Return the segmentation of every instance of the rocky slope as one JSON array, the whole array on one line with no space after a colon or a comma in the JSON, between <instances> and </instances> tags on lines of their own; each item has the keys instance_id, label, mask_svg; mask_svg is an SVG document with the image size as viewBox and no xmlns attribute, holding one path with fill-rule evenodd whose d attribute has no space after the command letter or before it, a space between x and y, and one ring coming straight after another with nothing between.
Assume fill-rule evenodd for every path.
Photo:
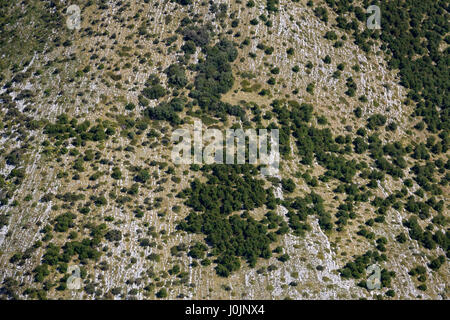
<instances>
[{"instance_id":1,"label":"rocky slope","mask_svg":"<svg viewBox=\"0 0 450 320\"><path fill-rule=\"evenodd\" d=\"M328 23L318 9L328 7L324 1L274 1L277 11L268 11L268 1L151 1L78 1L81 11L81 30L69 30L65 24L67 3L63 1L24 1L19 4L2 3L2 57L0 91L2 136L0 170L2 204L0 208L0 293L4 298L127 299L285 299L328 299L391 298L393 292L396 299L447 299L449 287L448 250L448 152L445 146L449 128L443 128L444 135L416 129L417 120L411 116L416 106L408 101L408 89L400 84L399 70L388 68L389 55L381 49L383 42L377 38L368 54L354 42L351 33L336 26L337 13L328 8ZM193 233L178 226L194 210L179 195L196 178L206 182L207 174L187 165L174 165L171 161L171 133L176 128L191 129L196 119L201 119L205 129L212 126L224 130L234 125L288 128L287 153L282 154L280 174L275 179L257 175L277 198L274 211L289 228L289 232L279 234L270 245L271 258L258 258L255 265L250 267L241 256L240 268L226 277L218 275L215 251L203 233ZM203 63L213 54L206 51L224 37L235 43L237 58L229 62L234 80L230 88L218 96L221 102L240 107L243 113L220 114L198 105L192 94ZM368 164L355 169L350 182L332 176L339 169L330 169L321 159L317 141L311 164L302 163L305 146L291 126L329 129L333 143L346 152L324 151L346 161ZM344 266L369 250L386 256L375 262L391 276L383 275L383 289L369 290L362 283L370 275L346 276ZM291 202L312 194L319 194L331 219L332 228L323 227L320 211L306 215L306 233L300 236L294 233L289 212L298 212ZM404 163L401 178L380 167L372 156L369 135L378 134L381 145L399 142L406 151L398 151ZM426 240L428 227L435 244L428 247L413 237L405 221L418 214L408 209L408 197L424 204L420 208L430 214L418 220ZM161 102L169 102L174 97L185 97L185 107L179 113L180 122L149 116L148 108L159 108ZM445 163L432 172L432 188L420 188L412 167L440 160ZM307 122L287 121L274 105L274 99L293 116L302 103L314 106ZM422 141L426 145L430 136L442 142L445 148L427 158L415 158L414 151ZM73 265L81 268L82 286L77 290L67 289L67 267ZM176 80L187 83L183 86L171 85L167 70L170 65L181 65L186 72ZM239 210L232 214L248 212L260 222L271 209L265 204L249 210ZM157 85L149 83L152 75L157 75L165 93L155 99L145 88L154 89ZM207 254L202 261L189 253L196 242L207 244ZM375 115L385 120L380 126L371 129L370 118ZM357 153L355 139L361 135L367 148ZM425 267L420 281L411 271L418 266ZM73 254L67 254L67 242L79 242ZM339 223L339 211L350 214L343 227ZM355 194L335 191L352 185L358 190ZM390 199L405 187L406 194L398 197L399 207ZM208 44L185 48L188 42L204 41L207 37ZM365 171L383 173L381 179L369 178ZM436 269L429 266L439 255L444 259ZM367 202L347 198L367 193ZM285 186L286 179L293 179L294 191ZM357 232L366 228L373 236L364 237ZM334 32L336 40L325 39L327 32ZM357 93L346 94L353 82ZM13 16L11 10L19 10L23 16ZM393 131L386 128L393 122L398 124ZM89 124L85 130L78 126L87 120ZM338 136L350 141L334 143ZM343 210L338 206L351 204L351 209ZM397 241L401 233L407 236L405 241ZM389 203L378 205L377 197ZM15 37L21 37L26 45L21 45ZM384 217L381 222L373 222L379 215ZM440 240L437 231L441 231L445 240ZM308 136L328 134L318 131ZM57 253L52 252L50 244L54 244Z\"/></svg>"}]
</instances>

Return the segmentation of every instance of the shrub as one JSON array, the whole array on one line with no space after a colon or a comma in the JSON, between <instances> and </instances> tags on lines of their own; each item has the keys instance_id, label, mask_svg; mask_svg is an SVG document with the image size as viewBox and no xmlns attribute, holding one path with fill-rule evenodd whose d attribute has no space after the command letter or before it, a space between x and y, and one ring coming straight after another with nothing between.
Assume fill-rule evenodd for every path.
<instances>
[{"instance_id":1,"label":"shrub","mask_svg":"<svg viewBox=\"0 0 450 320\"><path fill-rule=\"evenodd\" d=\"M166 91L164 87L163 88L160 84L156 84L149 88L144 88L142 92L142 95L147 98L150 99L158 99L166 95Z\"/></svg>"},{"instance_id":2,"label":"shrub","mask_svg":"<svg viewBox=\"0 0 450 320\"><path fill-rule=\"evenodd\" d=\"M122 234L120 230L110 230L105 234L105 238L109 241L113 242L116 241L120 241L122 238Z\"/></svg>"},{"instance_id":3,"label":"shrub","mask_svg":"<svg viewBox=\"0 0 450 320\"><path fill-rule=\"evenodd\" d=\"M333 31L327 31L325 35L325 38L329 40L336 40L337 38L337 36L335 32Z\"/></svg>"},{"instance_id":4,"label":"shrub","mask_svg":"<svg viewBox=\"0 0 450 320\"><path fill-rule=\"evenodd\" d=\"M166 298L168 295L167 290L166 288L162 288L156 293L156 297L159 298Z\"/></svg>"},{"instance_id":5,"label":"shrub","mask_svg":"<svg viewBox=\"0 0 450 320\"><path fill-rule=\"evenodd\" d=\"M295 182L290 178L286 179L282 179L281 183L283 188L286 192L292 193L295 189Z\"/></svg>"},{"instance_id":6,"label":"shrub","mask_svg":"<svg viewBox=\"0 0 450 320\"><path fill-rule=\"evenodd\" d=\"M169 84L178 88L182 88L185 87L188 81L186 77L185 70L181 65L177 64L171 64L165 71L166 74L168 78L168 82Z\"/></svg>"}]
</instances>

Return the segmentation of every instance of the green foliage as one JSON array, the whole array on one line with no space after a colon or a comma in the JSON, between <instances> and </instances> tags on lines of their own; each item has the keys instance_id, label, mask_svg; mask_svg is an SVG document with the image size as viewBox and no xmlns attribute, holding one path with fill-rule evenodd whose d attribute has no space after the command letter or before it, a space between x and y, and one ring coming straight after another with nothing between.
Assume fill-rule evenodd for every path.
<instances>
[{"instance_id":1,"label":"green foliage","mask_svg":"<svg viewBox=\"0 0 450 320\"><path fill-rule=\"evenodd\" d=\"M143 169L138 171L134 178L135 181L139 182L144 183L148 181L150 177L150 173L145 169Z\"/></svg>"},{"instance_id":2,"label":"green foliage","mask_svg":"<svg viewBox=\"0 0 450 320\"><path fill-rule=\"evenodd\" d=\"M166 288L162 288L156 293L156 297L159 298L166 298L168 295L167 290Z\"/></svg>"},{"instance_id":3,"label":"green foliage","mask_svg":"<svg viewBox=\"0 0 450 320\"><path fill-rule=\"evenodd\" d=\"M171 0L171 1L184 6L192 4L192 0Z\"/></svg>"},{"instance_id":4,"label":"green foliage","mask_svg":"<svg viewBox=\"0 0 450 320\"><path fill-rule=\"evenodd\" d=\"M0 217L0 229L4 228L3 227L8 225L9 221L9 216L5 214L1 214Z\"/></svg>"},{"instance_id":5,"label":"green foliage","mask_svg":"<svg viewBox=\"0 0 450 320\"><path fill-rule=\"evenodd\" d=\"M256 173L256 168L249 165L214 165L210 166L204 166L202 170L205 172L212 172L208 177L208 183L202 183L197 179L192 182L190 189L185 190L179 195L185 197L189 197L185 203L196 211L211 211L221 213L226 215L238 210L251 210L262 205L266 202L268 196L271 191L263 189L263 181L254 179L252 176Z\"/></svg>"},{"instance_id":6,"label":"green foliage","mask_svg":"<svg viewBox=\"0 0 450 320\"><path fill-rule=\"evenodd\" d=\"M377 127L384 126L386 122L386 116L379 114L374 114L367 119L367 127L372 130L376 129Z\"/></svg>"},{"instance_id":7,"label":"green foliage","mask_svg":"<svg viewBox=\"0 0 450 320\"><path fill-rule=\"evenodd\" d=\"M224 117L226 114L243 117L245 112L238 106L233 106L227 103L220 101L220 97L231 89L234 83L234 79L231 68L230 62L233 62L237 56L237 50L232 42L223 38L213 47L205 47L206 60L198 63L196 67L197 73L194 84L195 89L190 92L189 96L194 99L203 110L220 117Z\"/></svg>"},{"instance_id":8,"label":"green foliage","mask_svg":"<svg viewBox=\"0 0 450 320\"><path fill-rule=\"evenodd\" d=\"M397 235L396 240L400 243L405 243L407 240L406 235L403 233L399 233L401 234Z\"/></svg>"},{"instance_id":9,"label":"green foliage","mask_svg":"<svg viewBox=\"0 0 450 320\"><path fill-rule=\"evenodd\" d=\"M317 193L312 192L303 198L297 197L293 199L286 200L283 204L288 210L289 226L293 229L293 233L298 236L303 236L305 232L310 230L312 228L307 223L307 215L316 215L319 219L319 225L323 231L332 230L331 214L324 209L324 201Z\"/></svg>"},{"instance_id":10,"label":"green foliage","mask_svg":"<svg viewBox=\"0 0 450 320\"><path fill-rule=\"evenodd\" d=\"M117 241L121 241L122 237L122 232L119 230L109 230L105 235L105 239L112 242Z\"/></svg>"},{"instance_id":11,"label":"green foliage","mask_svg":"<svg viewBox=\"0 0 450 320\"><path fill-rule=\"evenodd\" d=\"M348 23L345 16L353 10L352 6L348 5L347 1L327 1L328 5L338 14L337 25L341 28L348 30L353 29L355 42L365 51L370 51L370 45L374 39L381 39L383 43L382 48L390 55L389 67L393 69L400 68L401 84L409 89L408 98L417 103L413 116L422 117L432 133L449 127L448 98L447 86L449 77L447 60L448 50L440 50L443 43L449 27L447 6L445 1L426 0L419 3L408 1L400 3L384 0L378 3L383 14L382 24L383 31L370 30L360 31L357 23ZM364 13L356 6L354 11L357 19L364 20ZM412 59L416 56L421 58Z\"/></svg>"},{"instance_id":12,"label":"green foliage","mask_svg":"<svg viewBox=\"0 0 450 320\"><path fill-rule=\"evenodd\" d=\"M328 12L326 8L322 7L316 7L314 10L314 14L324 22L327 23L328 21Z\"/></svg>"},{"instance_id":13,"label":"green foliage","mask_svg":"<svg viewBox=\"0 0 450 320\"><path fill-rule=\"evenodd\" d=\"M333 31L327 31L324 37L329 40L337 40L337 36L335 32Z\"/></svg>"},{"instance_id":14,"label":"green foliage","mask_svg":"<svg viewBox=\"0 0 450 320\"><path fill-rule=\"evenodd\" d=\"M286 179L282 179L281 182L283 190L289 193L292 193L295 189L295 182L290 178Z\"/></svg>"},{"instance_id":15,"label":"green foliage","mask_svg":"<svg viewBox=\"0 0 450 320\"><path fill-rule=\"evenodd\" d=\"M288 254L285 254L281 255L279 258L278 256L278 260L284 263L285 262L289 260L290 258Z\"/></svg>"},{"instance_id":16,"label":"green foliage","mask_svg":"<svg viewBox=\"0 0 450 320\"><path fill-rule=\"evenodd\" d=\"M194 41L190 40L188 41L186 41L185 44L181 46L181 49L184 51L186 55L190 55L195 53L196 51L196 45Z\"/></svg>"},{"instance_id":17,"label":"green foliage","mask_svg":"<svg viewBox=\"0 0 450 320\"><path fill-rule=\"evenodd\" d=\"M203 47L207 46L211 38L211 36L213 32L213 27L210 23L206 25L202 26L196 26L190 25L185 27L181 32L183 36L186 43L190 41L192 41L195 45L199 47Z\"/></svg>"},{"instance_id":18,"label":"green foliage","mask_svg":"<svg viewBox=\"0 0 450 320\"><path fill-rule=\"evenodd\" d=\"M122 178L122 173L118 167L114 167L112 171L111 177L114 179L118 179L117 180Z\"/></svg>"},{"instance_id":19,"label":"green foliage","mask_svg":"<svg viewBox=\"0 0 450 320\"><path fill-rule=\"evenodd\" d=\"M169 122L174 125L182 123L182 121L177 113L182 112L186 104L186 98L180 98L176 97L168 102L161 102L158 106L154 107L149 107L144 110L144 115L149 118L153 120L164 120Z\"/></svg>"},{"instance_id":20,"label":"green foliage","mask_svg":"<svg viewBox=\"0 0 450 320\"><path fill-rule=\"evenodd\" d=\"M159 84L157 84L150 87L144 88L142 92L142 95L147 98L150 99L158 99L165 96L166 95L166 91L164 87Z\"/></svg>"},{"instance_id":21,"label":"green foliage","mask_svg":"<svg viewBox=\"0 0 450 320\"><path fill-rule=\"evenodd\" d=\"M205 254L208 249L208 247L204 244L200 242L196 242L193 246L190 247L190 250L188 254L191 257L197 259L203 259L205 256Z\"/></svg>"},{"instance_id":22,"label":"green foliage","mask_svg":"<svg viewBox=\"0 0 450 320\"><path fill-rule=\"evenodd\" d=\"M48 265L46 264L40 264L42 265L38 265L33 271L35 274L35 281L38 282L43 282L43 281L50 273L50 271L48 269Z\"/></svg>"},{"instance_id":23,"label":"green foliage","mask_svg":"<svg viewBox=\"0 0 450 320\"><path fill-rule=\"evenodd\" d=\"M272 12L274 13L278 12L279 8L278 9L279 4L279 0L267 0L266 3L266 8L268 12Z\"/></svg>"},{"instance_id":24,"label":"green foliage","mask_svg":"<svg viewBox=\"0 0 450 320\"><path fill-rule=\"evenodd\" d=\"M376 251L370 251L370 250L362 255L355 256L354 261L348 263L342 268L339 271L342 278L347 279L351 278L358 279L362 279L366 277L366 270L369 265L386 260L386 256L380 254ZM382 287L390 287L391 278L395 277L395 273L387 271L385 268L381 272L381 281Z\"/></svg>"},{"instance_id":25,"label":"green foliage","mask_svg":"<svg viewBox=\"0 0 450 320\"><path fill-rule=\"evenodd\" d=\"M446 259L443 255L440 255L440 256L432 260L431 261L428 265L432 270L436 271L445 263Z\"/></svg>"},{"instance_id":26,"label":"green foliage","mask_svg":"<svg viewBox=\"0 0 450 320\"><path fill-rule=\"evenodd\" d=\"M165 71L166 74L168 78L168 83L173 86L177 88L182 88L186 86L188 81L186 77L185 70L181 65L177 64L171 64Z\"/></svg>"},{"instance_id":27,"label":"green foliage","mask_svg":"<svg viewBox=\"0 0 450 320\"><path fill-rule=\"evenodd\" d=\"M68 212L63 214L62 214L55 218L55 222L54 230L57 232L65 232L70 228L74 227L74 223L73 221L76 217L76 215L72 213Z\"/></svg>"},{"instance_id":28,"label":"green foliage","mask_svg":"<svg viewBox=\"0 0 450 320\"><path fill-rule=\"evenodd\" d=\"M344 93L350 97L354 97L357 89L357 86L352 77L348 77L346 81L347 91Z\"/></svg>"},{"instance_id":29,"label":"green foliage","mask_svg":"<svg viewBox=\"0 0 450 320\"><path fill-rule=\"evenodd\" d=\"M156 262L160 262L160 255L155 253L151 253L147 258L148 260Z\"/></svg>"},{"instance_id":30,"label":"green foliage","mask_svg":"<svg viewBox=\"0 0 450 320\"><path fill-rule=\"evenodd\" d=\"M357 137L353 142L354 146L354 150L356 153L361 154L365 152L369 147L370 146L366 143L365 142L363 138L359 137Z\"/></svg>"},{"instance_id":31,"label":"green foliage","mask_svg":"<svg viewBox=\"0 0 450 320\"><path fill-rule=\"evenodd\" d=\"M253 178L257 169L249 165L211 165L202 168L209 180L205 183L194 180L189 189L184 190L177 196L187 198L186 205L192 207L197 213L193 212L183 221L179 224L178 228L190 232L206 234L206 243L212 247L212 255L217 256L215 261L217 274L225 277L240 268L239 256L245 258L250 266L254 266L258 257L267 258L271 256L269 245L274 239L269 236L267 226L262 222L257 221L248 215L241 217L237 215L232 215L228 217L232 212L242 210L250 210L261 206L273 196L271 189L265 190L262 186L262 181ZM204 257L205 247L200 244L196 244L191 249L188 255L200 259Z\"/></svg>"},{"instance_id":32,"label":"green foliage","mask_svg":"<svg viewBox=\"0 0 450 320\"><path fill-rule=\"evenodd\" d=\"M95 141L100 142L108 139L112 134L113 136L115 132L108 121L100 121L97 125L91 126L90 122L86 120L79 125L77 119L73 119L69 121L68 115L62 114L55 123L50 123L45 126L43 132L50 137L58 142L62 142L72 137L72 144L76 146L85 143L85 141Z\"/></svg>"}]
</instances>

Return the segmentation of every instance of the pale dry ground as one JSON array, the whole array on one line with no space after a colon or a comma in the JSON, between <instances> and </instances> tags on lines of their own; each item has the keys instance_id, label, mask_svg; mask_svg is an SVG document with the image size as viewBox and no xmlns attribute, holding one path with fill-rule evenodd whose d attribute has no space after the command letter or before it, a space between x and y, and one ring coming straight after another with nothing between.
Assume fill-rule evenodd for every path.
<instances>
[{"instance_id":1,"label":"pale dry ground","mask_svg":"<svg viewBox=\"0 0 450 320\"><path fill-rule=\"evenodd\" d=\"M176 223L189 213L184 205L178 214L170 209L175 205L181 205L180 199L170 197L189 185L190 178L199 174L191 172L186 176L182 176L183 167L178 167L175 174L182 178L181 183L165 182L165 192L155 193L157 179L153 178L139 191L139 204L146 198L164 197L161 208L145 212L144 218L136 219L127 205L119 209L111 199L108 206L96 209L81 219L88 221L101 221L103 217L112 216L116 219L109 227L119 228L125 236L118 247L108 243L110 257L104 254L100 260L108 262L109 270L92 269L88 272L104 293L114 287L139 288L138 298L146 298L141 286L124 285L127 280L145 277L145 272L153 267L157 273L171 268L175 261L189 274L189 281L194 287L174 286L169 291L169 297L174 298L181 294L193 299L281 299L287 297L298 299L356 299L360 297L370 298L372 293L356 286L354 281L343 281L336 271L356 254L361 254L374 246L356 235L357 225L348 225L344 232L328 235L321 232L315 217L308 217L313 230L304 238L286 235L281 242L291 259L283 264L274 257L266 261L259 260L256 268L250 269L243 263L242 269L226 279L216 276L213 266L190 268L192 259L184 255L180 258L171 257L169 249L180 242L189 243L201 236L180 233L175 230ZM280 13L272 19L274 27L266 28L261 21L257 26L251 26L248 21L265 12L264 1L257 1L257 7L250 9L230 1L229 13L236 11L240 21L241 41L247 37L253 38L250 46L239 50L239 56L233 66L235 86L223 99L235 104L242 100L267 106L272 99L289 94L289 98L313 104L316 113L326 116L335 134L344 134L346 124L357 128L364 125L364 121L355 119L352 112L357 105L363 105L363 118L372 113L383 113L400 124L397 134L407 139L404 124L411 111L404 105L405 91L393 73L387 69L382 56L372 55L368 58L348 39L340 49L333 48L333 42L322 38L331 25L325 26L303 3L294 5L288 0L281 1ZM59 48L49 56L38 57L32 62L43 65L50 59L75 52L77 59L63 64L64 70L56 76L48 74L25 86L39 93L36 116L53 120L62 112L93 122L99 116L106 116L114 105L123 113L123 101L131 101L138 105L137 96L150 73L159 73L176 60L175 54L166 54L166 47L160 43L163 53L156 52L151 40L140 40L141 48L125 37L131 32L111 17L117 10L112 6L105 12L85 11L86 16L99 15L105 25L92 28L111 33L117 32L117 43L112 50L113 41L104 37L82 37L75 33L72 47L68 50ZM14 210L9 227L3 229L0 235L0 281L8 276L32 283L32 275L28 273L39 261L39 254L20 267L7 263L12 253L28 247L41 237L35 222L45 222L57 215L51 209L52 203L38 203L43 194L72 192L103 181L110 183L109 173L94 182L88 180L88 175L76 182L56 179L57 163L42 158L36 150L29 160L26 183L15 195L18 200L31 193L34 200L21 203L19 210ZM415 298L418 294L425 298L439 298L442 293L448 294L449 271L442 268L438 273L428 274L428 291L424 293L416 289L417 285L406 272L419 263L424 265L428 260L414 242L416 256L408 248L412 242L402 245L393 239L404 228L400 225L405 213L390 209L386 224L373 226L372 230L379 236L383 235L388 238L388 263L384 266L398 274L392 282L397 298ZM64 79L90 63L91 47L102 57L106 57L105 66L122 65L127 62L137 65L137 57L119 57L117 53L124 44L140 55L150 52L152 64L147 63L136 72L131 69L121 69L123 89L118 89L106 74L109 70L97 71L94 65L90 68L102 77L91 80L90 74L70 84ZM152 160L170 162L170 148L161 145L154 149L136 146L137 153L119 152L112 150L121 144L125 148L129 143L129 139L118 137L117 143L105 142L102 157L113 160L123 173L127 172L125 161L137 166L144 166ZM176 29L179 18L189 12L165 0L157 7L145 6L145 17L154 18L148 33L160 35L161 40L170 35L168 31ZM241 79L235 75L239 72L253 72L257 77L251 83L258 83L272 91L273 97L261 97L256 93L239 92ZM155 227L155 231L166 230L168 234L155 239L163 248L141 248L137 240L145 235L144 221ZM329 209L338 207L331 191L338 184L330 182L325 190L315 190L323 196ZM386 195L402 186L400 181L394 181L389 177L377 191L377 196ZM281 177L290 177L298 170L296 157L284 161ZM353 100L345 95L345 79L352 75L358 87L356 96ZM280 68L275 89L266 84L271 64ZM374 215L372 206L359 208L357 222L362 223ZM269 57L255 47L260 40L276 49ZM294 178L298 185L294 197L311 191L302 179ZM340 62L346 62L346 67L339 80L330 77ZM95 298L84 293L65 291L64 298ZM204 21L212 20L213 16L206 7L196 6L195 12L204 14ZM276 271L260 275L255 270L271 264L279 266ZM132 175L117 182L116 190L132 185ZM161 253L161 263L153 263L144 258L152 252ZM306 86L313 81L316 85L314 96L306 92ZM364 93L370 101L365 104L357 103L357 97ZM111 188L101 185L91 193L109 192ZM173 12L175 16L169 25L164 25L164 17ZM309 75L304 65L309 60L315 65ZM43 97L42 90L51 87L52 95L48 98ZM291 46L295 49L294 57L288 57L285 50ZM355 73L350 67L359 62L362 72ZM329 53L333 63L326 65L321 61ZM132 12L140 6L140 1L131 1ZM149 170L163 177L163 172L152 166ZM301 71L296 74L290 70L297 63ZM283 216L286 209L280 205L276 212ZM48 295L53 298L59 297L61 293L53 291ZM248 58L248 51L257 53L256 59ZM168 212L163 219L157 216L160 211ZM276 194L281 199L284 195L279 187ZM296 97L291 93L296 87L300 90ZM137 116L143 109L137 106L134 112ZM291 281L299 282L297 287L288 286ZM111 170L112 166L101 166L101 170ZM136 258L136 263L130 264L130 257ZM320 265L324 267L323 272L315 269ZM79 97L77 92L85 92L85 96ZM311 174L316 176L320 173L315 169ZM225 291L222 286L229 286L231 290ZM201 55L196 53L192 62ZM64 94L56 96L63 89Z\"/></svg>"}]
</instances>

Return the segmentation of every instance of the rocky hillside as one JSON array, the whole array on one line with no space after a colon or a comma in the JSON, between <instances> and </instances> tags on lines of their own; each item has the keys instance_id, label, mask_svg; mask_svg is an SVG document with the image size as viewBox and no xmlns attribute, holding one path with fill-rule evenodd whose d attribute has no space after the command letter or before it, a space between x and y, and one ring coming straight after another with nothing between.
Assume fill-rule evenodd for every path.
<instances>
[{"instance_id":1,"label":"rocky hillside","mask_svg":"<svg viewBox=\"0 0 450 320\"><path fill-rule=\"evenodd\" d=\"M14 1L0 0L0 297L6 299L448 299L450 274L449 190L450 170L449 135L449 5L447 1L257 0L228 1L174 0L144 0ZM194 121L201 121L205 129L279 129L280 171L274 176L262 175L258 164L175 164L171 157L174 129L194 130ZM370 29L366 26L368 5L378 5L381 13L381 29ZM75 3L80 9L80 29L66 23L74 13L66 9ZM380 287L369 290L372 279L378 279Z\"/></svg>"}]
</instances>

